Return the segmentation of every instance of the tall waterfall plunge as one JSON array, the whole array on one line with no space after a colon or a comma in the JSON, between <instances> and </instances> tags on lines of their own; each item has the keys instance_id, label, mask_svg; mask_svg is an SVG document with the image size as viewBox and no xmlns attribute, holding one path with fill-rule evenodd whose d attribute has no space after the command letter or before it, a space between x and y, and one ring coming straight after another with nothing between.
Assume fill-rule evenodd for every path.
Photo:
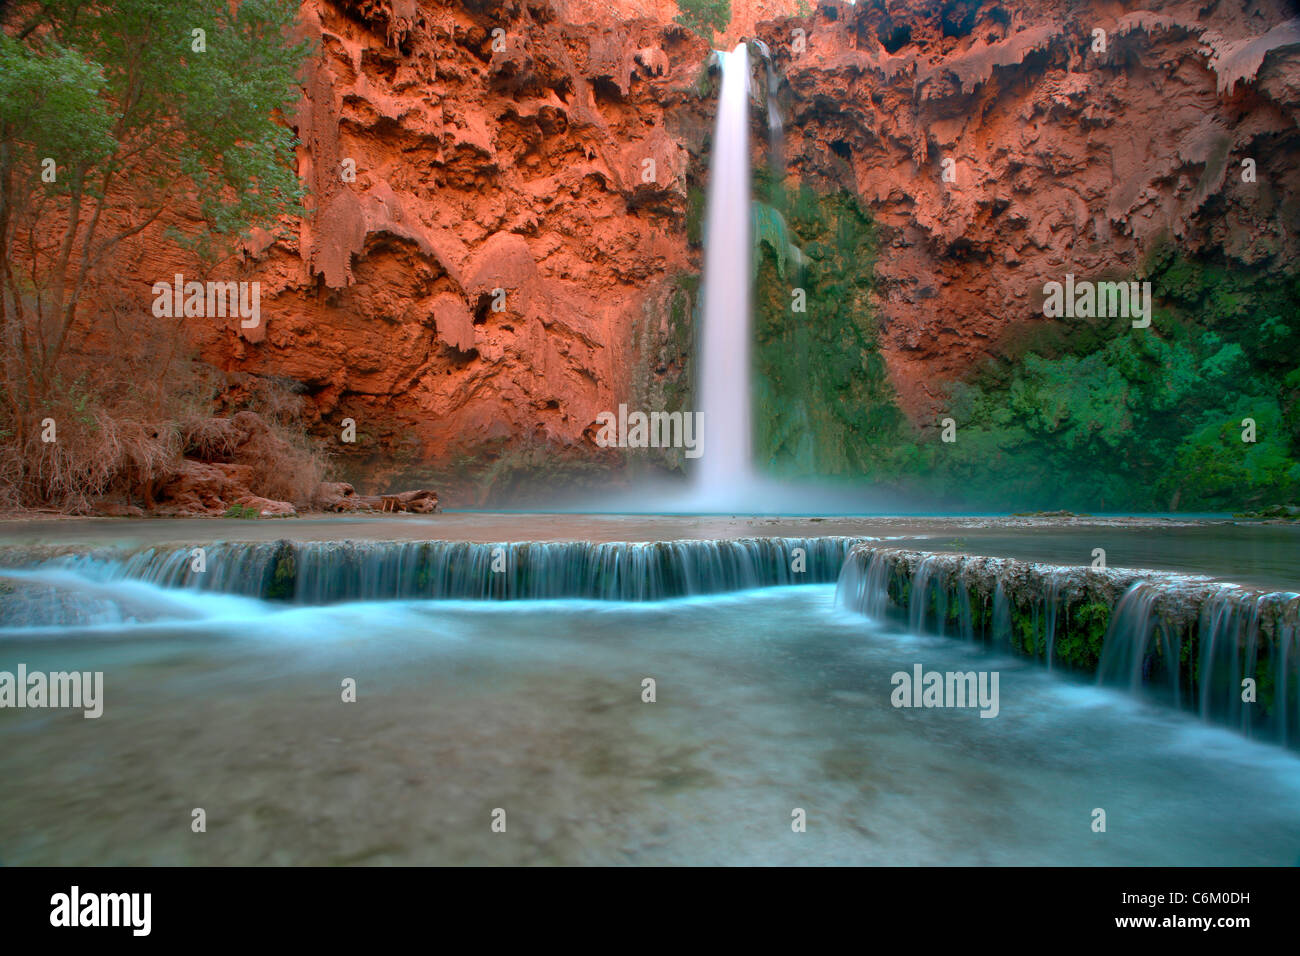
<instances>
[{"instance_id":1,"label":"tall waterfall plunge","mask_svg":"<svg viewBox=\"0 0 1300 956\"><path fill-rule=\"evenodd\" d=\"M622 512L745 513L749 514L860 513L878 510L886 499L873 489L811 479L777 480L754 467L751 343L752 330L754 267L753 207L750 148L751 60L749 45L743 42L730 52L714 52L722 75L711 153L704 239L701 333L698 337L696 410L702 413L703 455L692 463L687 487L646 485L631 493L606 499L603 507ZM774 170L783 154L783 123L775 98L778 84L768 63L767 114ZM584 499L581 510L592 510L591 502ZM766 55L760 42L754 41L760 56Z\"/></svg>"},{"instance_id":2,"label":"tall waterfall plunge","mask_svg":"<svg viewBox=\"0 0 1300 956\"><path fill-rule=\"evenodd\" d=\"M750 67L747 45L742 42L730 53L719 53L722 79L712 150L705 241L702 347L699 364L699 409L703 412L704 450L695 473L695 497L701 507L716 506L730 509L753 497L752 430L750 379L751 274L751 184L749 134Z\"/></svg>"}]
</instances>

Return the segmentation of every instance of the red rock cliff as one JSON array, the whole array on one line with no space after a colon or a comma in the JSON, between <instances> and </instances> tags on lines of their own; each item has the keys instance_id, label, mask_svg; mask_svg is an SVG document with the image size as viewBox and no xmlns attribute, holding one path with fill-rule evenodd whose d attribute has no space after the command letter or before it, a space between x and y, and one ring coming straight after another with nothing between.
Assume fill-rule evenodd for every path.
<instances>
[{"instance_id":1,"label":"red rock cliff","mask_svg":"<svg viewBox=\"0 0 1300 956\"><path fill-rule=\"evenodd\" d=\"M1131 277L1154 241L1166 235L1190 250L1213 249L1242 264L1280 266L1295 256L1300 169L1296 148L1300 101L1300 22L1285 2L1202 4L1153 0L1140 13L1118 3L903 2L818 5L814 18L763 22L759 29L789 81L782 92L790 174L829 188L850 188L867 202L885 238L878 267L884 355L906 412L924 422L941 402L944 384L963 377L1023 323L1042 322L1042 284L1071 272L1083 278ZM1243 160L1254 160L1257 182L1243 182ZM804 48L797 52L796 29L804 30Z\"/></svg>"},{"instance_id":2,"label":"red rock cliff","mask_svg":"<svg viewBox=\"0 0 1300 956\"><path fill-rule=\"evenodd\" d=\"M203 358L225 369L294 380L311 394L321 436L336 436L343 418L357 421L357 443L337 446L344 471L383 485L397 473L526 442L582 457L599 451L584 434L599 412L626 400L634 372L634 328L659 321L676 274L695 270L684 235L687 154L674 119L708 46L671 22L672 4L624 2L629 19L587 2L417 3L412 0L312 0L303 5L304 29L320 43L320 54L309 66L297 116L300 174L310 190L309 212L289 242L261 241L250 252L242 277L261 280L263 327L243 332L233 323L198 330Z\"/></svg>"},{"instance_id":3,"label":"red rock cliff","mask_svg":"<svg viewBox=\"0 0 1300 956\"><path fill-rule=\"evenodd\" d=\"M682 276L698 272L698 253L687 242L688 185L703 186L713 103L693 92L709 45L672 23L672 2L567 0L306 0L303 27L320 42L297 115L300 173L310 188L309 213L286 242L257 241L236 271L263 283L262 328L241 331L237 321L193 326L201 356L223 369L293 380L310 396L317 434L334 440L345 417L357 421L358 443L336 445L343 474L372 487L530 444L557 458L604 461L590 437L597 413L689 375L690 303L681 304ZM802 4L737 0L728 43L754 31L767 42L785 79L780 92L789 176L858 194L876 217L885 240L877 269L884 356L906 411L927 422L949 382L998 349L1019 324L1042 320L1037 288L1065 274L1129 276L1155 238L1168 234L1190 248L1213 247L1244 263L1282 263L1295 252L1300 31L1284 3L1219 4L1203 15L1197 3L1154 0L1140 13L1108 3L818 2L808 17L790 17ZM181 265L155 243L128 267L143 288ZM1244 184L1238 170L1248 157L1257 163L1259 183ZM1105 30L1106 51L1094 50L1095 30Z\"/></svg>"}]
</instances>

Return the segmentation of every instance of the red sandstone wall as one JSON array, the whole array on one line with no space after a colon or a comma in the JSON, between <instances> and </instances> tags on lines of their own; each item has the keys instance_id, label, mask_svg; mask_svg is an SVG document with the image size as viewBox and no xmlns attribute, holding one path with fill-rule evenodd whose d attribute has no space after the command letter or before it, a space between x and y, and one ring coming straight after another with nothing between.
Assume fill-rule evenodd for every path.
<instances>
[{"instance_id":1,"label":"red sandstone wall","mask_svg":"<svg viewBox=\"0 0 1300 956\"><path fill-rule=\"evenodd\" d=\"M320 435L336 435L341 418L355 418L362 441L339 449L342 462L383 485L394 475L499 445L538 441L579 458L600 455L584 431L632 393L644 328L670 336L665 305L676 276L699 270L685 233L688 173L702 180L712 105L690 91L709 46L671 23L672 2L567 0L306 0L304 26L320 43L297 115L300 173L311 188L310 215L275 242L267 234L218 275L261 281L263 326L251 331L209 319L191 326L201 357L222 369L291 379L307 390ZM770 44L789 83L782 93L790 175L860 194L880 222L885 242L878 267L884 353L907 412L925 422L948 381L963 376L1021 323L1042 321L1035 290L1064 274L1128 274L1157 236L1169 234L1190 247L1216 247L1245 263L1279 264L1294 254L1298 174L1294 133L1300 96L1300 37L1289 34L1282 3L1220 4L1199 22L1196 3L1153 0L1147 12L1127 15L1118 3L942 4L913 0L876 4L819 3L810 19L761 19L798 4L738 0L728 43L754 30ZM187 268L173 247L157 237L140 242L120 275L147 305L150 284ZM1236 172L1245 155L1257 159L1260 183L1249 188ZM1091 52L1092 29L1107 30L1108 53ZM942 182L942 162L956 161L957 182ZM795 27L806 30L806 51L791 47ZM656 161L655 182L642 182L645 159ZM495 27L505 29L505 50L491 49ZM504 312L490 308L497 288L506 289ZM340 176L345 159L355 161L355 182Z\"/></svg>"},{"instance_id":2,"label":"red sandstone wall","mask_svg":"<svg viewBox=\"0 0 1300 956\"><path fill-rule=\"evenodd\" d=\"M1167 235L1189 249L1214 249L1244 264L1279 267L1295 256L1300 169L1295 133L1300 117L1300 25L1285 3L1220 3L1201 16L1201 3L1151 1L1143 13L1118 3L946 4L906 0L881 4L817 4L820 15L811 21L766 22L759 27L786 73L787 147L792 175L862 195L882 227L884 240L878 271L884 355L907 412L923 423L940 403L944 383L963 377L1023 323L1041 322L1042 283L1073 274L1100 278L1131 276L1154 241ZM1240 162L1249 156L1257 162L1258 183L1243 183ZM807 52L794 54L791 30L806 27ZM1106 53L1093 52L1094 28L1106 31ZM954 159L955 183L943 182L944 160Z\"/></svg>"}]
</instances>

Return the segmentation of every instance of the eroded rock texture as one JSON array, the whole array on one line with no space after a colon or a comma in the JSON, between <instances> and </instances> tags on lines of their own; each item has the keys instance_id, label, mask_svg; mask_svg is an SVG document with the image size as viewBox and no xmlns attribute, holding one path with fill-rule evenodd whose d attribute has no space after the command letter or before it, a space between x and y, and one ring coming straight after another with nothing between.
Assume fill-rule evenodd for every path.
<instances>
[{"instance_id":1,"label":"eroded rock texture","mask_svg":"<svg viewBox=\"0 0 1300 956\"><path fill-rule=\"evenodd\" d=\"M883 230L877 271L883 352L906 412L925 422L941 404L945 386L997 351L1022 323L1042 322L1042 284L1070 273L1095 280L1134 277L1154 243L1168 237L1190 252L1208 252L1251 267L1278 268L1296 253L1300 77L1300 20L1285 2L1195 4L1154 0L1141 12L1119 3L900 2L820 4L811 18L762 22L759 29L789 81L781 91L790 174L826 189L845 188L863 197ZM1256 182L1243 182L1243 160L1255 160ZM796 51L795 28L805 30L806 50Z\"/></svg>"},{"instance_id":2,"label":"eroded rock texture","mask_svg":"<svg viewBox=\"0 0 1300 956\"><path fill-rule=\"evenodd\" d=\"M301 176L311 189L306 219L282 222L282 238L261 234L217 276L262 282L262 324L245 330L233 319L190 322L200 357L224 371L285 380L306 397L312 429L335 449L335 473L365 492L431 482L448 489L461 462L524 461L617 467L622 459L593 443L596 415L625 401L663 408L689 400L699 228L714 103L699 80L710 45L675 24L672 0L304 0L304 29L320 43L295 116ZM1144 253L1163 238L1255 268L1276 268L1294 255L1299 189L1300 26L1286 3L1153 1L1140 13L1117 3L894 0L861 3L734 0L735 20L720 45L756 33L771 47L780 72L787 181L858 195L881 229L876 289L882 351L904 410L916 423L932 422L947 387L1041 316L1041 285L1065 277L1126 278L1141 270ZM141 290L186 268L170 245L152 239L123 269ZM754 109L755 163L765 163L764 114ZM346 418L356 420L357 442L337 441ZM1255 160L1257 183L1242 182L1245 159ZM1094 30L1105 30L1106 51L1094 51Z\"/></svg>"},{"instance_id":3,"label":"eroded rock texture","mask_svg":"<svg viewBox=\"0 0 1300 956\"><path fill-rule=\"evenodd\" d=\"M304 27L321 45L305 76L304 98L290 122L299 131L299 172L310 190L307 218L289 224L289 240L261 236L248 251L247 276L262 281L262 327L213 324L200 331L202 356L226 369L294 380L311 396L321 436L337 436L344 418L357 421L357 443L336 445L343 475L364 475L367 488L391 485L402 473L530 443L555 456L596 456L600 451L584 433L600 412L626 400L640 368L633 347L639 325L660 325L678 274L695 270L684 234L687 153L670 119L707 47L671 22L671 11L629 2L629 20L584 2L433 3L410 0L312 0L303 6Z\"/></svg>"}]
</instances>

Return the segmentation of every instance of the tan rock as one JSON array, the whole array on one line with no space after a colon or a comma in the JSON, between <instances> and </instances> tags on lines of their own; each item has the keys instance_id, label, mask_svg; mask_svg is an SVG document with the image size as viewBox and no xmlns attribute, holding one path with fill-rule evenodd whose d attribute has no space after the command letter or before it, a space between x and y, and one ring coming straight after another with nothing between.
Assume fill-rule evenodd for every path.
<instances>
[{"instance_id":1,"label":"tan rock","mask_svg":"<svg viewBox=\"0 0 1300 956\"><path fill-rule=\"evenodd\" d=\"M312 502L312 507L319 510L331 512L350 512L371 509L361 496L358 496L353 486L345 482L322 482L318 487Z\"/></svg>"},{"instance_id":2,"label":"tan rock","mask_svg":"<svg viewBox=\"0 0 1300 956\"><path fill-rule=\"evenodd\" d=\"M272 500L253 495L245 495L235 502L246 509L255 509L261 517L285 517L294 516L298 513L290 502Z\"/></svg>"},{"instance_id":3,"label":"tan rock","mask_svg":"<svg viewBox=\"0 0 1300 956\"><path fill-rule=\"evenodd\" d=\"M223 513L231 502L249 494L248 484L252 479L252 469L246 466L228 463L210 463L187 459L181 462L177 476L161 488L158 495L159 511L165 514L198 515Z\"/></svg>"}]
</instances>

